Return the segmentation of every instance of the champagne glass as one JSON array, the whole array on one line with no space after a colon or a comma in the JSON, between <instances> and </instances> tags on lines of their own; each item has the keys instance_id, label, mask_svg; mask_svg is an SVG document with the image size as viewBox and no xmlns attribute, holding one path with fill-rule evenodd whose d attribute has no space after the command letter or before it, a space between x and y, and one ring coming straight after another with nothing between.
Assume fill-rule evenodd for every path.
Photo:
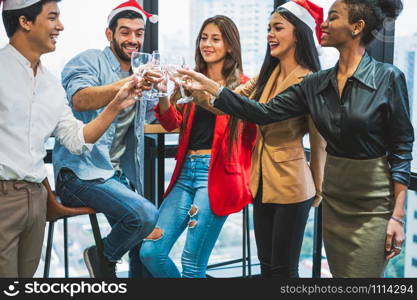
<instances>
[{"instance_id":1,"label":"champagne glass","mask_svg":"<svg viewBox=\"0 0 417 300\"><path fill-rule=\"evenodd\" d=\"M183 68L187 68L185 61L185 58L181 55L172 55L166 60L168 61L167 66L167 70L168 74L172 77L179 86L181 97L178 101L177 99L177 104L184 104L192 101L193 100L193 96L187 96L184 89L182 85L181 86L183 76L177 72L178 69Z\"/></svg>"},{"instance_id":2,"label":"champagne glass","mask_svg":"<svg viewBox=\"0 0 417 300\"><path fill-rule=\"evenodd\" d=\"M151 95L154 97L160 98L162 97L166 97L170 95L167 91L167 87L166 89L168 79L166 71L161 61L161 55L159 51L155 49L152 54L152 65L155 70L162 73L164 79L157 87L156 92Z\"/></svg>"},{"instance_id":3,"label":"champagne glass","mask_svg":"<svg viewBox=\"0 0 417 300\"><path fill-rule=\"evenodd\" d=\"M133 52L131 56L131 66L133 74L140 80L141 79L142 79L146 72L150 62L151 62L152 57L150 54L141 52ZM137 95L134 100L138 100L140 99Z\"/></svg>"}]
</instances>

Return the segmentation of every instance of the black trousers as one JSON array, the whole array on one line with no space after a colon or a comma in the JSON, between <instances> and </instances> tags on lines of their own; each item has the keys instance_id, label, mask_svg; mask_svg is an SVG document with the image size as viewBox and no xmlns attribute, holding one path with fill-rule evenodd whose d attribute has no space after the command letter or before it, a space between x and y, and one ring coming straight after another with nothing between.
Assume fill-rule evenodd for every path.
<instances>
[{"instance_id":1,"label":"black trousers","mask_svg":"<svg viewBox=\"0 0 417 300\"><path fill-rule=\"evenodd\" d=\"M262 195L262 185L261 183L253 206L254 229L262 277L297 278L299 277L298 269L299 259L305 228L309 213L310 208L314 198L309 199L303 202L292 204L265 204L261 203Z\"/></svg>"}]
</instances>

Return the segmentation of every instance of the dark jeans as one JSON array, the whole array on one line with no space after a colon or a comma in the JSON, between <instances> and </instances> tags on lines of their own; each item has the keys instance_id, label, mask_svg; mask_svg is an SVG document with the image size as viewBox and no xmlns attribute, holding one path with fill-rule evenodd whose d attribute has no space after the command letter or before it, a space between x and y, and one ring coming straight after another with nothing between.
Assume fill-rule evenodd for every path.
<instances>
[{"instance_id":1,"label":"dark jeans","mask_svg":"<svg viewBox=\"0 0 417 300\"><path fill-rule=\"evenodd\" d=\"M139 250L137 246L153 229L156 223L158 214L156 207L149 201L133 191L129 185L124 175L117 173L111 178L107 180L80 180L71 170L61 170L57 179L56 190L64 205L76 207L81 206L91 207L97 212L104 213L112 228L111 232L103 240L105 257L110 261L118 261L127 252L131 249L130 258L135 257L130 265L131 269L129 273L130 276L140 276L139 255ZM132 270L133 265L136 270Z\"/></svg>"},{"instance_id":2,"label":"dark jeans","mask_svg":"<svg viewBox=\"0 0 417 300\"><path fill-rule=\"evenodd\" d=\"M305 228L313 198L303 202L292 204L265 204L261 203L262 195L262 188L260 187L256 196L253 207L254 229L259 261L261 266L261 277L295 278L299 278L298 267L299 259Z\"/></svg>"}]
</instances>

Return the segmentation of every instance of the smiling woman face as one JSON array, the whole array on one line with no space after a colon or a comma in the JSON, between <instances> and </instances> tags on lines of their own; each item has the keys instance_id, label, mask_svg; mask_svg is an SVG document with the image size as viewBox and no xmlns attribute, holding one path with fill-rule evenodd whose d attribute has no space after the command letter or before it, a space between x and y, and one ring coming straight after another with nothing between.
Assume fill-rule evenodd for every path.
<instances>
[{"instance_id":1,"label":"smiling woman face","mask_svg":"<svg viewBox=\"0 0 417 300\"><path fill-rule=\"evenodd\" d=\"M210 23L205 26L202 32L201 37L199 44L200 51L202 56L204 60L207 64L211 64L216 63L222 61L225 57L227 52L227 48L225 43L221 32L219 28L216 24Z\"/></svg>"},{"instance_id":2,"label":"smiling woman face","mask_svg":"<svg viewBox=\"0 0 417 300\"><path fill-rule=\"evenodd\" d=\"M323 32L321 42L322 46L327 47L331 47L340 48L346 43L352 40L352 32L354 28L354 25L349 23L349 13L347 4L341 0L336 0L330 8L327 20L322 23L321 27Z\"/></svg>"},{"instance_id":3,"label":"smiling woman face","mask_svg":"<svg viewBox=\"0 0 417 300\"><path fill-rule=\"evenodd\" d=\"M271 56L277 58L281 59L287 55L295 55L296 41L294 32L296 28L280 14L275 12L271 16L270 21L268 27L268 33L267 37Z\"/></svg>"}]
</instances>

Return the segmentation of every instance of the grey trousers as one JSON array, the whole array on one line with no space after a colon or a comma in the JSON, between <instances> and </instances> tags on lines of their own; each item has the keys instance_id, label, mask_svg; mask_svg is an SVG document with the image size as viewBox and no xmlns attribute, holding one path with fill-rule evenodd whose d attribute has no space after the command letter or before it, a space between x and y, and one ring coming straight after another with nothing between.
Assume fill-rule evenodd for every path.
<instances>
[{"instance_id":1,"label":"grey trousers","mask_svg":"<svg viewBox=\"0 0 417 300\"><path fill-rule=\"evenodd\" d=\"M33 277L38 266L41 254L45 227L46 223L46 209L47 193L45 187L41 184L25 182L26 181L0 181L0 278L28 278Z\"/></svg>"}]
</instances>

